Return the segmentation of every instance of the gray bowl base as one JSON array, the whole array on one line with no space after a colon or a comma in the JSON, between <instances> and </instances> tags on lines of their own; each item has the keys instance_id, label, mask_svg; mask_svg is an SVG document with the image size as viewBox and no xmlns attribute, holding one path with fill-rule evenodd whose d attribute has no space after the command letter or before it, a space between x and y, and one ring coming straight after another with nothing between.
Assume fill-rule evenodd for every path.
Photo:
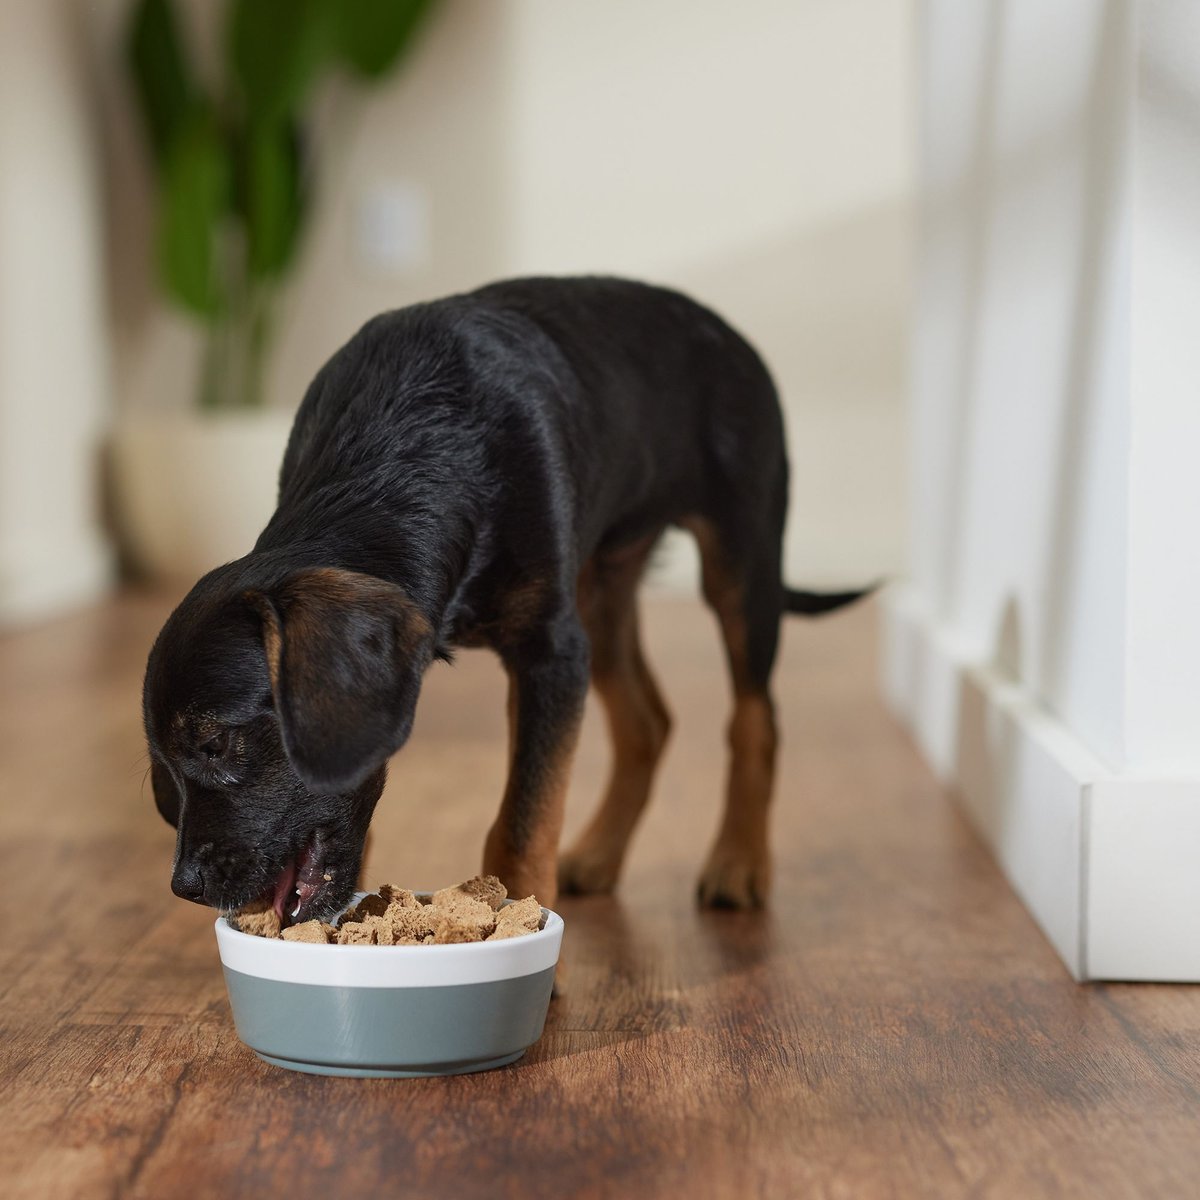
<instances>
[{"instance_id":1,"label":"gray bowl base","mask_svg":"<svg viewBox=\"0 0 1200 1200\"><path fill-rule=\"evenodd\" d=\"M542 1034L555 974L553 966L533 974L487 982L444 986L388 987L352 987L288 983L253 976L223 968L237 1032L241 1040L266 1062L289 1069L325 1075L405 1078L484 1071L516 1061Z\"/></svg>"},{"instance_id":2,"label":"gray bowl base","mask_svg":"<svg viewBox=\"0 0 1200 1200\"><path fill-rule=\"evenodd\" d=\"M254 1051L258 1058L271 1065L291 1070L319 1075L364 1078L419 1078L481 1072L501 1067L519 1060L525 1053L524 1049L494 1058L464 1063L428 1064L418 1069L398 1069L379 1067L356 1067L309 1063L286 1059Z\"/></svg>"}]
</instances>

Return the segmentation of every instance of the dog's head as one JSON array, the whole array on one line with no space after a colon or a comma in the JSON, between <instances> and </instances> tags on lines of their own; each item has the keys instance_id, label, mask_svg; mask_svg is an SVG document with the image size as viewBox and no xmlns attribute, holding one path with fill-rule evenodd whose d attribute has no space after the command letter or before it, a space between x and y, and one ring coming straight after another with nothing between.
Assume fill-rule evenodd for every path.
<instances>
[{"instance_id":1,"label":"dog's head","mask_svg":"<svg viewBox=\"0 0 1200 1200\"><path fill-rule=\"evenodd\" d=\"M367 828L385 780L387 758L408 739L422 675L433 658L435 639L429 623L399 587L370 576L332 568L301 569L264 588L247 582L246 559L203 578L167 621L150 654L142 698L155 801L162 816L178 830L171 888L185 898L228 910L264 896L298 920L327 915L345 903L355 888Z\"/></svg>"}]
</instances>

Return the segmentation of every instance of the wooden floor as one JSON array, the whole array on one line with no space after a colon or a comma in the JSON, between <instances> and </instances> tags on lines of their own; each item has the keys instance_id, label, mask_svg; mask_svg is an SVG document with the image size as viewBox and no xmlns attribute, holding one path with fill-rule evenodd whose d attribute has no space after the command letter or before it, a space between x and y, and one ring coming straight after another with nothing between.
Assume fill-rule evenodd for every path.
<instances>
[{"instance_id":1,"label":"wooden floor","mask_svg":"<svg viewBox=\"0 0 1200 1200\"><path fill-rule=\"evenodd\" d=\"M160 598L133 597L0 644L0 778L3 894L13 917L0 950L0 1194L10 1197L574 1197L1180 1197L1200 1195L1200 988L1075 985L877 699L872 674L876 615L868 608L788 629L778 678L784 745L775 826L777 881L773 907L763 915L701 914L692 905L693 880L718 815L726 686L708 616L689 602L650 604L648 643L678 722L655 802L641 831L619 898L563 901L568 989L553 1004L544 1039L519 1064L490 1074L425 1081L351 1081L297 1075L262 1065L233 1035L208 912L175 899L167 888L174 835L156 816L145 778L138 695L145 652L166 610ZM500 788L504 747L502 679L494 662L479 653L431 673L412 742L398 759L377 819L371 879L434 887L472 874ZM590 712L570 805L575 826L593 800L607 766L599 719Z\"/></svg>"}]
</instances>

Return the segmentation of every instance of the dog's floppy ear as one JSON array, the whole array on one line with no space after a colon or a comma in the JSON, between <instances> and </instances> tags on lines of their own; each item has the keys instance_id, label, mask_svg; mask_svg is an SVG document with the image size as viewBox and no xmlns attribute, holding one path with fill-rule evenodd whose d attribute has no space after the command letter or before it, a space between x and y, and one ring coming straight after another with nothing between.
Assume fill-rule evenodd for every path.
<instances>
[{"instance_id":1,"label":"dog's floppy ear","mask_svg":"<svg viewBox=\"0 0 1200 1200\"><path fill-rule=\"evenodd\" d=\"M251 591L246 597L262 617L264 646L284 747L292 764L306 786L317 792L348 791L359 784L405 742L411 729L421 679L433 656L435 640L430 624L399 586L364 574L333 568L312 568L294 574L269 593Z\"/></svg>"}]
</instances>

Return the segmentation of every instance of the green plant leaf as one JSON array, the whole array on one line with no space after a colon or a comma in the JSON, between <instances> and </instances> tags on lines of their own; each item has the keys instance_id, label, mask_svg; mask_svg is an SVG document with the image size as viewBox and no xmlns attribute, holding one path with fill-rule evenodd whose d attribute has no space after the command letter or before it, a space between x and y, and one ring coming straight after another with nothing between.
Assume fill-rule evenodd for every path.
<instances>
[{"instance_id":1,"label":"green plant leaf","mask_svg":"<svg viewBox=\"0 0 1200 1200\"><path fill-rule=\"evenodd\" d=\"M174 11L169 0L141 0L136 4L128 29L127 54L137 97L156 164L161 168L166 161L173 141L184 126L196 102L196 92L179 34Z\"/></svg>"},{"instance_id":2,"label":"green plant leaf","mask_svg":"<svg viewBox=\"0 0 1200 1200\"><path fill-rule=\"evenodd\" d=\"M249 122L255 124L277 122L299 107L320 66L332 56L336 45L334 38L335 6L328 0L231 0L227 38L231 68L244 98Z\"/></svg>"},{"instance_id":3,"label":"green plant leaf","mask_svg":"<svg viewBox=\"0 0 1200 1200\"><path fill-rule=\"evenodd\" d=\"M433 0L341 0L333 5L337 20L337 40L339 53L346 63L362 76L373 79L380 77L393 67L410 44L414 34L433 5Z\"/></svg>"},{"instance_id":4,"label":"green plant leaf","mask_svg":"<svg viewBox=\"0 0 1200 1200\"><path fill-rule=\"evenodd\" d=\"M303 216L304 202L299 133L294 121L281 124L256 125L248 131L243 160L243 202L247 236L247 267L252 276L267 277L281 274L293 257Z\"/></svg>"},{"instance_id":5,"label":"green plant leaf","mask_svg":"<svg viewBox=\"0 0 1200 1200\"><path fill-rule=\"evenodd\" d=\"M160 221L158 235L158 268L166 290L175 301L199 316L214 317L222 312L226 300L219 255L222 229L229 211L232 171L227 145L211 116L201 115L194 118L174 140L166 162L160 201Z\"/></svg>"}]
</instances>

